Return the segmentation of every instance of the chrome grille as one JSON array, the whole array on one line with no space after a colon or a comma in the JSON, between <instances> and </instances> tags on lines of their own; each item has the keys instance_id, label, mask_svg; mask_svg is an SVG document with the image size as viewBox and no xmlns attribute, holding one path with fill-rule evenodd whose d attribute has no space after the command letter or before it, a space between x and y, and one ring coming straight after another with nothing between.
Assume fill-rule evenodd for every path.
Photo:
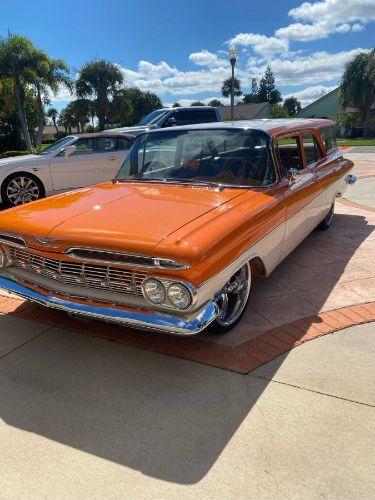
<instances>
[{"instance_id":1,"label":"chrome grille","mask_svg":"<svg viewBox=\"0 0 375 500\"><path fill-rule=\"evenodd\" d=\"M146 273L125 269L115 268L111 266L104 266L53 259L42 256L16 248L10 247L10 254L13 266L60 282L65 284L74 285L81 287L95 288L113 292L130 294L142 296L142 291L141 286L142 282L147 275Z\"/></svg>"}]
</instances>

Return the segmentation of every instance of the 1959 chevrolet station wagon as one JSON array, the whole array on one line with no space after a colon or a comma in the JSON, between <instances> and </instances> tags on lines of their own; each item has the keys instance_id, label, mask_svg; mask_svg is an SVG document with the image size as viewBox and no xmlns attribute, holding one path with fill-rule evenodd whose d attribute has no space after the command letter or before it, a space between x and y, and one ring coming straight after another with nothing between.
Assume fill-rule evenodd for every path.
<instances>
[{"instance_id":1,"label":"1959 chevrolet station wagon","mask_svg":"<svg viewBox=\"0 0 375 500\"><path fill-rule=\"evenodd\" d=\"M218 333L228 331L240 320L248 301L253 277L267 276L316 226L326 230L332 222L336 197L342 195L347 185L355 182L355 176L349 174L353 166L336 147L333 132L334 122L327 120L282 119L193 125L153 131L138 136L115 179L109 182L24 205L3 212L0 216L0 287L17 295L47 306L83 316L116 322L133 327L189 335L208 329Z\"/></svg>"}]
</instances>

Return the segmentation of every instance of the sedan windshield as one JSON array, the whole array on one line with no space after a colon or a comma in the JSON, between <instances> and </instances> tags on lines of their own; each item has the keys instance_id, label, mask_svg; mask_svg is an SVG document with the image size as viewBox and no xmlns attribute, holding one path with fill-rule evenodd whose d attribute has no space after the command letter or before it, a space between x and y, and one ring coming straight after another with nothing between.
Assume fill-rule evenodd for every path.
<instances>
[{"instance_id":1,"label":"sedan windshield","mask_svg":"<svg viewBox=\"0 0 375 500\"><path fill-rule=\"evenodd\" d=\"M265 186L275 182L275 172L268 145L269 136L262 131L252 130L220 129L196 130L174 130L152 132L138 137L118 173L117 180L134 180L162 182L214 183L216 185Z\"/></svg>"},{"instance_id":2,"label":"sedan windshield","mask_svg":"<svg viewBox=\"0 0 375 500\"><path fill-rule=\"evenodd\" d=\"M157 122L170 111L168 110L157 110L152 112L142 119L138 124L139 125L151 125L156 123Z\"/></svg>"},{"instance_id":3,"label":"sedan windshield","mask_svg":"<svg viewBox=\"0 0 375 500\"><path fill-rule=\"evenodd\" d=\"M73 136L68 136L56 142L48 148L39 154L42 155L47 155L54 152L70 142L76 137Z\"/></svg>"}]
</instances>

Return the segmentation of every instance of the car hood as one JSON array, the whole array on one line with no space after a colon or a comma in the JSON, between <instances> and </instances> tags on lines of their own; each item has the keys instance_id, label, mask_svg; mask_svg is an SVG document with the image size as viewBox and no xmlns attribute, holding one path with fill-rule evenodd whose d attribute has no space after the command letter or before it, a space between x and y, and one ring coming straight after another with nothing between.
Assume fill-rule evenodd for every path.
<instances>
[{"instance_id":1,"label":"car hood","mask_svg":"<svg viewBox=\"0 0 375 500\"><path fill-rule=\"evenodd\" d=\"M27 163L35 160L41 158L41 156L39 155L32 154L28 155L24 155L0 159L0 167L2 166L6 166L14 163L21 164L27 164Z\"/></svg>"},{"instance_id":2,"label":"car hood","mask_svg":"<svg viewBox=\"0 0 375 500\"><path fill-rule=\"evenodd\" d=\"M0 232L18 233L26 239L29 246L47 251L62 251L71 246L81 246L119 250L140 254L151 255L159 243L179 229L216 208L241 195L245 190L235 188L218 191L211 188L151 183L106 183L93 187L59 195L5 211L0 216Z\"/></svg>"}]
</instances>

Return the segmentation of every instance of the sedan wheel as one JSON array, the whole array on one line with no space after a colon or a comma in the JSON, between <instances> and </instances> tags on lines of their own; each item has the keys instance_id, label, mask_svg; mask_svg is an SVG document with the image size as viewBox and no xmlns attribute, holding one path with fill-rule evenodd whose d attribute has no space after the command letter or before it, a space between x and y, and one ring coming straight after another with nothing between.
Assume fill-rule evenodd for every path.
<instances>
[{"instance_id":1,"label":"sedan wheel","mask_svg":"<svg viewBox=\"0 0 375 500\"><path fill-rule=\"evenodd\" d=\"M248 303L251 286L251 269L248 263L233 275L222 290L217 302L219 307L219 314L215 321L210 325L209 330L214 333L224 333L230 330L238 323L242 316Z\"/></svg>"},{"instance_id":2,"label":"sedan wheel","mask_svg":"<svg viewBox=\"0 0 375 500\"><path fill-rule=\"evenodd\" d=\"M26 175L15 175L8 178L3 185L2 194L3 202L8 206L15 206L38 200L44 196L44 190L40 181L34 177Z\"/></svg>"},{"instance_id":3,"label":"sedan wheel","mask_svg":"<svg viewBox=\"0 0 375 500\"><path fill-rule=\"evenodd\" d=\"M334 214L335 203L333 202L332 206L331 206L330 210L326 216L321 222L318 226L318 229L323 230L327 230L331 225L333 220Z\"/></svg>"}]
</instances>

